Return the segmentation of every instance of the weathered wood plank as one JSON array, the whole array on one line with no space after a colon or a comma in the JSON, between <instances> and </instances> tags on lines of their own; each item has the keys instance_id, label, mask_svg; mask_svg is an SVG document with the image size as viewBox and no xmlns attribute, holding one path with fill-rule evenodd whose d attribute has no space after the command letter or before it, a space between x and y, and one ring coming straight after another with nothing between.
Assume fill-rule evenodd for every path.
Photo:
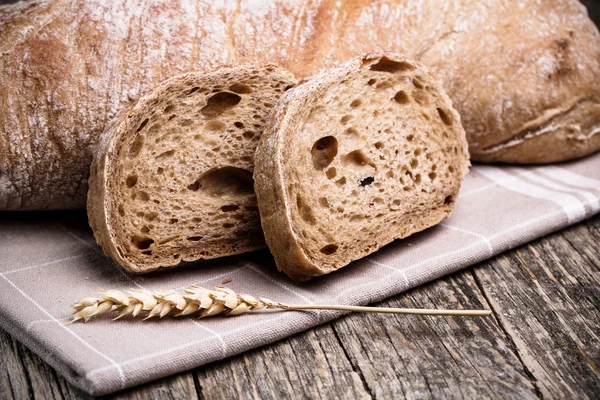
<instances>
[{"instance_id":1,"label":"weathered wood plank","mask_svg":"<svg viewBox=\"0 0 600 400\"><path fill-rule=\"evenodd\" d=\"M450 398L454 399L489 398L538 398L535 389L511 346L511 341L499 327L495 318L432 317L394 316L373 314L367 315L354 314L336 321L333 325L356 368L360 369L372 393L378 398ZM448 308L487 308L486 302L470 273L464 272L418 288L382 304L391 307Z\"/></svg>"},{"instance_id":2,"label":"weathered wood plank","mask_svg":"<svg viewBox=\"0 0 600 400\"><path fill-rule=\"evenodd\" d=\"M195 378L192 372L187 372L159 380L139 387L135 387L118 393L114 395L104 397L105 399L124 400L195 400L199 398L198 392L196 386Z\"/></svg>"},{"instance_id":3,"label":"weathered wood plank","mask_svg":"<svg viewBox=\"0 0 600 400\"><path fill-rule=\"evenodd\" d=\"M207 398L258 398L262 399L301 398L371 398L359 375L354 371L342 348L339 344L333 331L329 325L324 325L264 348L249 352L232 360L221 362L198 371L198 375L203 395Z\"/></svg>"},{"instance_id":4,"label":"weathered wood plank","mask_svg":"<svg viewBox=\"0 0 600 400\"><path fill-rule=\"evenodd\" d=\"M519 355L545 399L560 398L597 398L600 394L600 308L600 217L592 220L493 259L482 268L476 268L473 273L493 308L503 328L513 340Z\"/></svg>"},{"instance_id":5,"label":"weathered wood plank","mask_svg":"<svg viewBox=\"0 0 600 400\"><path fill-rule=\"evenodd\" d=\"M6 332L0 330L0 399L59 399L88 398L91 397L71 385L61 377L57 375L53 368L44 363L39 357L32 353L24 346L10 337Z\"/></svg>"}]
</instances>

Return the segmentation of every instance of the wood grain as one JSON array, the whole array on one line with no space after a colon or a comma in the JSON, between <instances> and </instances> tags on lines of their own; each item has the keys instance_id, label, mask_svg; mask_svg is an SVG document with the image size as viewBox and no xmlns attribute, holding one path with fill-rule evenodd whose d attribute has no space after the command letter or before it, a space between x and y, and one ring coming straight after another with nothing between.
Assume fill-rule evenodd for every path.
<instances>
[{"instance_id":1,"label":"wood grain","mask_svg":"<svg viewBox=\"0 0 600 400\"><path fill-rule=\"evenodd\" d=\"M498 256L477 266L402 294L380 304L391 307L491 308L495 314L490 318L428 317L375 314L353 314L266 347L197 369L106 397L111 399L312 398L496 398L593 399L600 393L600 340L600 215L583 223ZM43 399L88 398L86 394L71 386L36 356L5 333L0 331L0 397L10 399Z\"/></svg>"}]
</instances>

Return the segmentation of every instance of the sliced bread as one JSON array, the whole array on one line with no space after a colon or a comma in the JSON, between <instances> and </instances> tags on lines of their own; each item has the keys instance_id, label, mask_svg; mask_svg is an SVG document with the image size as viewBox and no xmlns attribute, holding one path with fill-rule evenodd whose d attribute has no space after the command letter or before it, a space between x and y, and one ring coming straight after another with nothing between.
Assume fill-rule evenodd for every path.
<instances>
[{"instance_id":1,"label":"sliced bread","mask_svg":"<svg viewBox=\"0 0 600 400\"><path fill-rule=\"evenodd\" d=\"M460 118L440 84L422 65L395 54L367 54L309 78L283 95L260 141L255 156L255 185L264 233L279 269L300 280L331 272L373 252L397 238L403 238L439 223L451 213L463 178L469 167L467 144Z\"/></svg>"},{"instance_id":2,"label":"sliced bread","mask_svg":"<svg viewBox=\"0 0 600 400\"><path fill-rule=\"evenodd\" d=\"M253 191L253 155L269 114L283 92L297 83L291 74L275 65L225 67L210 73L191 73L166 80L143 96L127 111L120 114L103 135L93 161L89 183L88 217L96 238L106 254L127 270L138 273L151 271L161 267L172 267L182 262L226 256L258 249L265 246L260 224L256 197Z\"/></svg>"}]
</instances>

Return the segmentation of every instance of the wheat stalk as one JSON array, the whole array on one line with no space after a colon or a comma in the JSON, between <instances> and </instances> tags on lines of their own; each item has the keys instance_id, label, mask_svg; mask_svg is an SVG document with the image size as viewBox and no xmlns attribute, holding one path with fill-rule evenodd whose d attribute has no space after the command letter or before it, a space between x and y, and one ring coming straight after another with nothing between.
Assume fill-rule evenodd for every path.
<instances>
[{"instance_id":1,"label":"wheat stalk","mask_svg":"<svg viewBox=\"0 0 600 400\"><path fill-rule=\"evenodd\" d=\"M86 322L95 316L111 312L117 312L115 320L128 316L136 317L141 315L145 316L144 320L155 317L196 315L201 318L219 315L234 316L250 311L254 311L266 308L288 310L300 310L319 309L347 311L424 315L483 316L491 315L491 310L454 310L412 309L332 305L289 305L264 298L258 298L245 294L239 294L228 288L218 285L213 291L199 286L192 285L181 292L171 291L164 291L152 292L147 290L133 289L126 292L115 290L102 290L103 298L85 298L73 305L73 322L80 320Z\"/></svg>"}]
</instances>

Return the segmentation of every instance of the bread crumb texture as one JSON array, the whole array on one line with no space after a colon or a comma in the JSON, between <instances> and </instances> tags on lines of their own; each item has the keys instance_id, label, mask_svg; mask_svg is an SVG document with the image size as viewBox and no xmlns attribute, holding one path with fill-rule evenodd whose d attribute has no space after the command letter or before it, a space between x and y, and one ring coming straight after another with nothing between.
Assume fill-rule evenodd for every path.
<instances>
[{"instance_id":1,"label":"bread crumb texture","mask_svg":"<svg viewBox=\"0 0 600 400\"><path fill-rule=\"evenodd\" d=\"M107 135L104 151L105 163L99 171L99 179L90 182L91 219L96 232L103 230L97 226L105 222L108 235L97 235L106 252L124 267L137 272L146 272L160 267L173 266L186 261L230 255L264 247L264 240L260 226L257 202L253 188L254 152L270 112L283 92L296 83L292 75L273 65L262 67L251 66L220 69L208 74L193 73L167 80L142 98L131 110L127 112ZM96 205L96 196L103 193L101 206ZM98 212L105 215L96 219Z\"/></svg>"}]
</instances>

